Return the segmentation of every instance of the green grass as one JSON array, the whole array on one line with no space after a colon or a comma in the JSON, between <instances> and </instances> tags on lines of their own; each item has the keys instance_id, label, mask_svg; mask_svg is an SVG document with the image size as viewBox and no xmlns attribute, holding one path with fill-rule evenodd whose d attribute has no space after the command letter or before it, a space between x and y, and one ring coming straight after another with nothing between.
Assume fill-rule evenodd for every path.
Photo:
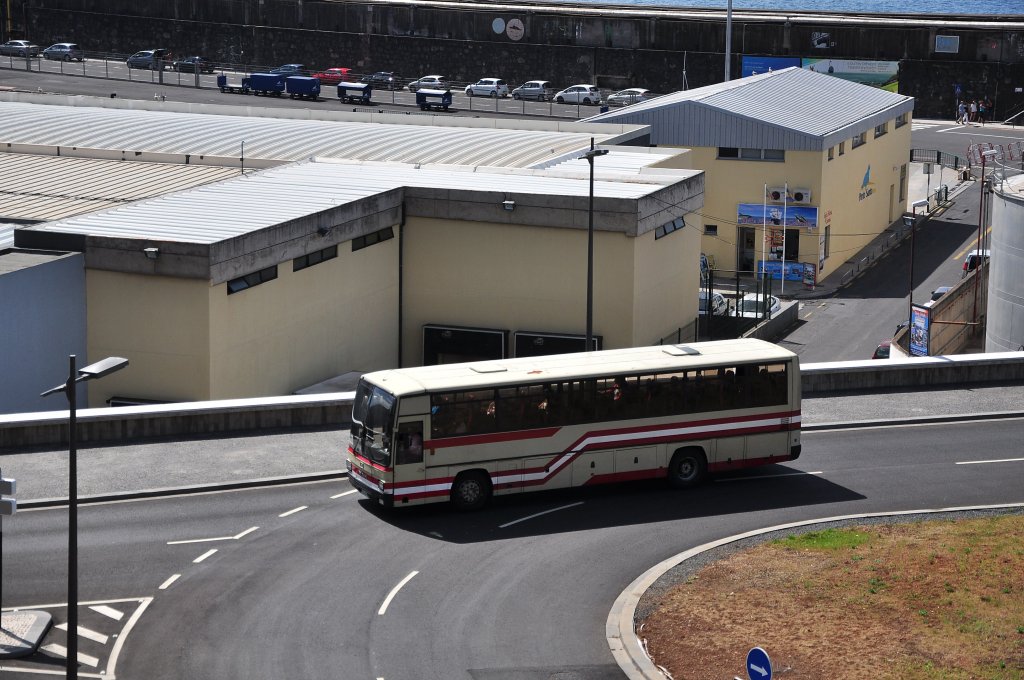
<instances>
[{"instance_id":1,"label":"green grass","mask_svg":"<svg viewBox=\"0 0 1024 680\"><path fill-rule=\"evenodd\" d=\"M871 540L869 534L853 529L837 529L832 528L824 530L792 535L773 542L789 549L800 550L836 551L846 549L855 549Z\"/></svg>"}]
</instances>

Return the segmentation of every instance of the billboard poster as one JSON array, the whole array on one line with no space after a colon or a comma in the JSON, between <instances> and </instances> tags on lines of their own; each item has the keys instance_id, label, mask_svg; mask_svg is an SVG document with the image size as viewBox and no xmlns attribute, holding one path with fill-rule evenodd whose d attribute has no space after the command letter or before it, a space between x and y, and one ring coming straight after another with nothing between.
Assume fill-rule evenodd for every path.
<instances>
[{"instance_id":1,"label":"billboard poster","mask_svg":"<svg viewBox=\"0 0 1024 680\"><path fill-rule=\"evenodd\" d=\"M898 92L898 61L848 60L821 58L803 58L802 63L803 68L817 72L831 75L865 85L879 87L892 92Z\"/></svg>"},{"instance_id":2,"label":"billboard poster","mask_svg":"<svg viewBox=\"0 0 1024 680\"><path fill-rule=\"evenodd\" d=\"M741 76L746 77L752 75L756 75L791 67L801 67L802 63L800 57L783 57L761 56L743 55L741 63Z\"/></svg>"},{"instance_id":3,"label":"billboard poster","mask_svg":"<svg viewBox=\"0 0 1024 680\"><path fill-rule=\"evenodd\" d=\"M741 226L762 226L766 224L770 229L786 227L793 228L816 229L818 225L818 208L813 206L768 204L758 203L740 203L737 207L737 223Z\"/></svg>"},{"instance_id":4,"label":"billboard poster","mask_svg":"<svg viewBox=\"0 0 1024 680\"><path fill-rule=\"evenodd\" d=\"M781 260L758 260L758 269L759 277L766 276L773 280L780 280L784 277L786 281L794 281L806 283L809 280L813 282L815 277L813 264L786 261L784 264Z\"/></svg>"},{"instance_id":5,"label":"billboard poster","mask_svg":"<svg viewBox=\"0 0 1024 680\"><path fill-rule=\"evenodd\" d=\"M912 306L911 320L909 334L910 339L909 344L910 352L912 356L929 356L930 329L930 308L915 304Z\"/></svg>"}]
</instances>

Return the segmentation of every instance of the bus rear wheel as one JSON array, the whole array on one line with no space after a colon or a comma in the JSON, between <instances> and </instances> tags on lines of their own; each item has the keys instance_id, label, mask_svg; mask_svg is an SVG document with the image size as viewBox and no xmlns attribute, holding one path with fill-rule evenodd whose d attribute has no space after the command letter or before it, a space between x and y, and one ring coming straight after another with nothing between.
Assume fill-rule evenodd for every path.
<instances>
[{"instance_id":1,"label":"bus rear wheel","mask_svg":"<svg viewBox=\"0 0 1024 680\"><path fill-rule=\"evenodd\" d=\"M678 488L684 488L699 485L707 475L707 463L706 458L702 450L698 448L687 448L676 451L671 460L668 472L668 480L671 486Z\"/></svg>"},{"instance_id":2,"label":"bus rear wheel","mask_svg":"<svg viewBox=\"0 0 1024 680\"><path fill-rule=\"evenodd\" d=\"M470 511L477 510L485 506L490 499L492 492L490 481L487 475L479 471L470 471L459 474L453 483L451 491L451 502L458 511Z\"/></svg>"}]
</instances>

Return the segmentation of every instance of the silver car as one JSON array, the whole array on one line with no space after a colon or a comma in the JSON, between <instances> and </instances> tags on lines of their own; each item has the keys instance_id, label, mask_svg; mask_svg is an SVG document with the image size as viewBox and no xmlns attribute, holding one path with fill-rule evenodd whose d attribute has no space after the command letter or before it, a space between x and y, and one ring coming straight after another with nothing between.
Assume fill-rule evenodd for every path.
<instances>
[{"instance_id":1,"label":"silver car","mask_svg":"<svg viewBox=\"0 0 1024 680\"><path fill-rule=\"evenodd\" d=\"M610 106L625 106L641 102L646 101L654 96L649 90L642 88L630 88L616 92L608 96L606 103Z\"/></svg>"},{"instance_id":2,"label":"silver car","mask_svg":"<svg viewBox=\"0 0 1024 680\"><path fill-rule=\"evenodd\" d=\"M550 81L542 80L531 80L512 90L512 97L517 100L524 99L522 100L530 99L540 101L548 101L553 99L556 90L551 86Z\"/></svg>"},{"instance_id":3,"label":"silver car","mask_svg":"<svg viewBox=\"0 0 1024 680\"><path fill-rule=\"evenodd\" d=\"M10 40L0 45L0 55L24 57L34 57L39 55L40 51L39 46L27 40Z\"/></svg>"},{"instance_id":4,"label":"silver car","mask_svg":"<svg viewBox=\"0 0 1024 680\"><path fill-rule=\"evenodd\" d=\"M427 75L409 83L407 87L410 92L415 92L420 89L445 90L449 90L450 86L446 78L440 75Z\"/></svg>"},{"instance_id":5,"label":"silver car","mask_svg":"<svg viewBox=\"0 0 1024 680\"><path fill-rule=\"evenodd\" d=\"M471 97L477 95L482 96L486 96L494 98L499 97L507 97L509 94L509 88L506 82L502 79L490 77L491 78L483 78L473 84L468 85L465 89L465 93Z\"/></svg>"},{"instance_id":6,"label":"silver car","mask_svg":"<svg viewBox=\"0 0 1024 680\"><path fill-rule=\"evenodd\" d=\"M53 60L66 61L76 60L81 62L85 60L84 51L80 46L74 43L57 43L48 47L42 51L42 56L47 59Z\"/></svg>"}]
</instances>

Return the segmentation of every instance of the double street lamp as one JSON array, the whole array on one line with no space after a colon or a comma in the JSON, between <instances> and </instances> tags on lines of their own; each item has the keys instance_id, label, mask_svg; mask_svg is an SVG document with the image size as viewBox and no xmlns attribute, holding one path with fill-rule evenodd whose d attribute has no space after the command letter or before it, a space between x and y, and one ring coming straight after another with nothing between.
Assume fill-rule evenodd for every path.
<instances>
[{"instance_id":1,"label":"double street lamp","mask_svg":"<svg viewBox=\"0 0 1024 680\"><path fill-rule=\"evenodd\" d=\"M45 396L64 391L69 403L69 500L68 559L68 606L66 676L69 680L77 678L78 663L77 642L78 617L77 606L78 599L77 542L77 383L100 378L126 367L129 363L127 359L118 357L110 357L80 369L76 370L76 355L69 355L69 373L67 381L44 392L39 396Z\"/></svg>"},{"instance_id":2,"label":"double street lamp","mask_svg":"<svg viewBox=\"0 0 1024 680\"><path fill-rule=\"evenodd\" d=\"M588 229L587 276L586 316L586 346L585 351L593 351L593 259L594 237L594 158L608 153L607 149L595 149L594 138L591 138L591 149L581 156L589 162L589 194Z\"/></svg>"}]
</instances>

